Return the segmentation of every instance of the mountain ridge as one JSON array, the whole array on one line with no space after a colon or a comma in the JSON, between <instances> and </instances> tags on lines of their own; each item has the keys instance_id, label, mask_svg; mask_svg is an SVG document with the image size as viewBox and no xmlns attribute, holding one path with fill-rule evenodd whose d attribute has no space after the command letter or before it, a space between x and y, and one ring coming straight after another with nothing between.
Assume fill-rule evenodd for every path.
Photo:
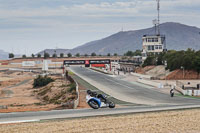
<instances>
[{"instance_id":1,"label":"mountain ridge","mask_svg":"<svg viewBox=\"0 0 200 133\"><path fill-rule=\"evenodd\" d=\"M155 32L154 26L149 28L139 30L121 31L104 38L86 43L72 49L65 49L67 50L63 52L66 54L69 53L69 52L73 54L79 53L83 55L86 54L90 54L93 52L97 53L95 54L107 55L107 53L111 53L112 54L116 53L122 55L129 50L134 51L138 49L142 50L142 39L143 35L148 34L154 34ZM185 50L189 48L195 49L196 50L200 50L200 28L199 28L195 26L188 26L188 25L175 22L168 22L160 24L160 33L166 35L167 49L181 50Z\"/></svg>"}]
</instances>

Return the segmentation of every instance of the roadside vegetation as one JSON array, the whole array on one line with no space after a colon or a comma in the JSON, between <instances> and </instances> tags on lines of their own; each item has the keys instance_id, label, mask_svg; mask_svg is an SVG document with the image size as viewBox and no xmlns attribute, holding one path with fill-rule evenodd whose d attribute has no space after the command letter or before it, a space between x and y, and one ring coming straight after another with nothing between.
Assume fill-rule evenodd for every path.
<instances>
[{"instance_id":1,"label":"roadside vegetation","mask_svg":"<svg viewBox=\"0 0 200 133\"><path fill-rule=\"evenodd\" d=\"M46 85L54 81L51 77L45 76L44 77L40 75L38 77L34 79L33 87L36 88L37 87L41 87Z\"/></svg>"},{"instance_id":2,"label":"roadside vegetation","mask_svg":"<svg viewBox=\"0 0 200 133\"><path fill-rule=\"evenodd\" d=\"M191 49L186 50L188 51L180 51L170 50L165 53L163 53L156 55L152 55L148 56L146 60L144 62L143 67L153 65L166 65L166 69L169 69L171 71L178 69L193 70L198 71L196 72L200 73L200 51L195 51Z\"/></svg>"},{"instance_id":3,"label":"roadside vegetation","mask_svg":"<svg viewBox=\"0 0 200 133\"><path fill-rule=\"evenodd\" d=\"M125 56L131 56L129 57L136 56L141 56L142 55L141 52L143 51L139 50L134 51L136 52L131 51L127 51L124 55Z\"/></svg>"},{"instance_id":4,"label":"roadside vegetation","mask_svg":"<svg viewBox=\"0 0 200 133\"><path fill-rule=\"evenodd\" d=\"M33 87L35 88L34 92L39 99L41 99L41 103L44 104L64 104L68 103L66 107L72 108L73 106L73 101L76 97L76 84L75 82L67 81L63 80L65 79L60 78L56 78L52 79L51 77L45 76L41 76L39 75L38 77L34 79Z\"/></svg>"},{"instance_id":5,"label":"roadside vegetation","mask_svg":"<svg viewBox=\"0 0 200 133\"><path fill-rule=\"evenodd\" d=\"M47 104L64 104L68 103L68 107L71 107L72 109L73 103L71 103L76 97L76 84L71 82L65 83L65 81L60 79L56 79L55 82L53 82L51 83L46 86L39 88L39 90L35 90L35 92L38 98L42 100L42 103Z\"/></svg>"}]
</instances>

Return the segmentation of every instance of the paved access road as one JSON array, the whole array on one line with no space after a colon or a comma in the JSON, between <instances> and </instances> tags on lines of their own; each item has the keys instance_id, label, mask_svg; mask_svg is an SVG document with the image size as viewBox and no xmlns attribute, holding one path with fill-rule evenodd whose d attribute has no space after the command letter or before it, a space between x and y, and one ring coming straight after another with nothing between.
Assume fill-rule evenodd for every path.
<instances>
[{"instance_id":1,"label":"paved access road","mask_svg":"<svg viewBox=\"0 0 200 133\"><path fill-rule=\"evenodd\" d=\"M134 106L118 108L111 109L107 108L99 109L98 110L92 109L75 109L57 110L47 111L31 112L27 112L7 113L0 113L0 125L3 124L12 123L31 122L45 120L56 119L75 118L96 116L115 115L130 113L139 113L146 112L159 111L168 110L183 109L200 107L200 105L198 106L194 105L174 106L170 106Z\"/></svg>"},{"instance_id":2,"label":"paved access road","mask_svg":"<svg viewBox=\"0 0 200 133\"><path fill-rule=\"evenodd\" d=\"M200 99L188 98L180 96L176 96L172 98L169 94L162 93L157 91L151 87L146 86L141 84L140 86L138 83L132 83L125 81L119 79L119 78L100 73L83 67L74 66L70 66L70 68L69 69L85 80L87 81L94 86L106 93L120 100L133 103L145 105L180 105L191 104L196 105L200 104Z\"/></svg>"}]
</instances>

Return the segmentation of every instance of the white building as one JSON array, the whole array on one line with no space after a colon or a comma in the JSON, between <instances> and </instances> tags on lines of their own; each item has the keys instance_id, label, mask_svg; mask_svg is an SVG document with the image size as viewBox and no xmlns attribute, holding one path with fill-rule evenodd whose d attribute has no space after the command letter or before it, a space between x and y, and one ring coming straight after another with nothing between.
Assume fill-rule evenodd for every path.
<instances>
[{"instance_id":1,"label":"white building","mask_svg":"<svg viewBox=\"0 0 200 133\"><path fill-rule=\"evenodd\" d=\"M142 60L144 61L150 53L153 54L160 53L166 50L166 43L165 36L163 35L144 35L142 39Z\"/></svg>"}]
</instances>

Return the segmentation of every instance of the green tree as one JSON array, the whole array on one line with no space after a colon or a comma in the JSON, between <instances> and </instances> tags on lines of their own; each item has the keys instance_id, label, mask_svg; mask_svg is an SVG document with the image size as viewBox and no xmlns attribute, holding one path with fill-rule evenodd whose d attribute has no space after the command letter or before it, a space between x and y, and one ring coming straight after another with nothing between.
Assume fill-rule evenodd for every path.
<instances>
[{"instance_id":1,"label":"green tree","mask_svg":"<svg viewBox=\"0 0 200 133\"><path fill-rule=\"evenodd\" d=\"M107 56L111 56L110 52L109 54L108 52Z\"/></svg>"},{"instance_id":2,"label":"green tree","mask_svg":"<svg viewBox=\"0 0 200 133\"><path fill-rule=\"evenodd\" d=\"M80 54L78 53L74 56L79 57L80 57Z\"/></svg>"},{"instance_id":3,"label":"green tree","mask_svg":"<svg viewBox=\"0 0 200 133\"><path fill-rule=\"evenodd\" d=\"M195 54L195 56L193 62L194 69L199 73L200 73L200 51L197 51Z\"/></svg>"},{"instance_id":4,"label":"green tree","mask_svg":"<svg viewBox=\"0 0 200 133\"><path fill-rule=\"evenodd\" d=\"M114 53L114 56L118 56L118 54L116 53Z\"/></svg>"},{"instance_id":5,"label":"green tree","mask_svg":"<svg viewBox=\"0 0 200 133\"><path fill-rule=\"evenodd\" d=\"M140 50L136 50L133 54L133 56L141 56L142 55L142 51Z\"/></svg>"},{"instance_id":6,"label":"green tree","mask_svg":"<svg viewBox=\"0 0 200 133\"><path fill-rule=\"evenodd\" d=\"M90 55L92 56L96 56L96 53L94 52Z\"/></svg>"},{"instance_id":7,"label":"green tree","mask_svg":"<svg viewBox=\"0 0 200 133\"><path fill-rule=\"evenodd\" d=\"M131 56L129 57L136 56L141 56L142 55L141 52L143 51L139 50L134 51L136 52L130 51L128 51L123 55L127 56Z\"/></svg>"},{"instance_id":8,"label":"green tree","mask_svg":"<svg viewBox=\"0 0 200 133\"><path fill-rule=\"evenodd\" d=\"M63 58L64 57L64 53L60 53L60 57Z\"/></svg>"},{"instance_id":9,"label":"green tree","mask_svg":"<svg viewBox=\"0 0 200 133\"><path fill-rule=\"evenodd\" d=\"M51 56L55 58L57 57L57 54L55 53Z\"/></svg>"},{"instance_id":10,"label":"green tree","mask_svg":"<svg viewBox=\"0 0 200 133\"><path fill-rule=\"evenodd\" d=\"M123 55L128 56L133 56L133 52L132 51L128 51Z\"/></svg>"},{"instance_id":11,"label":"green tree","mask_svg":"<svg viewBox=\"0 0 200 133\"><path fill-rule=\"evenodd\" d=\"M45 52L44 55L44 57L45 59L50 57L49 53Z\"/></svg>"},{"instance_id":12,"label":"green tree","mask_svg":"<svg viewBox=\"0 0 200 133\"><path fill-rule=\"evenodd\" d=\"M68 57L72 57L72 54L70 53L67 54Z\"/></svg>"},{"instance_id":13,"label":"green tree","mask_svg":"<svg viewBox=\"0 0 200 133\"><path fill-rule=\"evenodd\" d=\"M49 84L49 83L54 81L52 78L45 76L44 77L39 75L38 77L34 79L33 87L36 88L37 87L41 87L46 85Z\"/></svg>"},{"instance_id":14,"label":"green tree","mask_svg":"<svg viewBox=\"0 0 200 133\"><path fill-rule=\"evenodd\" d=\"M164 57L164 53L161 53L157 55L156 58L156 65L164 65L164 60L165 62Z\"/></svg>"},{"instance_id":15,"label":"green tree","mask_svg":"<svg viewBox=\"0 0 200 133\"><path fill-rule=\"evenodd\" d=\"M187 49L187 51L185 51L183 59L183 65L186 70L190 70L194 68L193 63L195 56L195 51L191 49Z\"/></svg>"},{"instance_id":16,"label":"green tree","mask_svg":"<svg viewBox=\"0 0 200 133\"><path fill-rule=\"evenodd\" d=\"M144 62L142 66L145 67L145 66L156 65L156 60L155 56L148 56Z\"/></svg>"},{"instance_id":17,"label":"green tree","mask_svg":"<svg viewBox=\"0 0 200 133\"><path fill-rule=\"evenodd\" d=\"M35 56L34 54L31 55L33 59Z\"/></svg>"},{"instance_id":18,"label":"green tree","mask_svg":"<svg viewBox=\"0 0 200 133\"><path fill-rule=\"evenodd\" d=\"M86 57L89 55L87 54L83 55Z\"/></svg>"},{"instance_id":19,"label":"green tree","mask_svg":"<svg viewBox=\"0 0 200 133\"><path fill-rule=\"evenodd\" d=\"M14 58L14 54L13 53L9 53L9 58Z\"/></svg>"},{"instance_id":20,"label":"green tree","mask_svg":"<svg viewBox=\"0 0 200 133\"><path fill-rule=\"evenodd\" d=\"M26 57L25 53L23 56L22 54L22 58L26 58Z\"/></svg>"},{"instance_id":21,"label":"green tree","mask_svg":"<svg viewBox=\"0 0 200 133\"><path fill-rule=\"evenodd\" d=\"M37 57L40 58L41 56L41 54L38 54Z\"/></svg>"},{"instance_id":22,"label":"green tree","mask_svg":"<svg viewBox=\"0 0 200 133\"><path fill-rule=\"evenodd\" d=\"M182 67L187 70L196 70L199 74L200 72L200 51L195 52L195 51L191 49L187 49L186 51L179 51L171 50L164 53L158 54L149 54L146 60L144 61L143 66L154 65L163 65L165 60L167 61L167 69L169 69L171 71L178 69L180 69Z\"/></svg>"}]
</instances>

